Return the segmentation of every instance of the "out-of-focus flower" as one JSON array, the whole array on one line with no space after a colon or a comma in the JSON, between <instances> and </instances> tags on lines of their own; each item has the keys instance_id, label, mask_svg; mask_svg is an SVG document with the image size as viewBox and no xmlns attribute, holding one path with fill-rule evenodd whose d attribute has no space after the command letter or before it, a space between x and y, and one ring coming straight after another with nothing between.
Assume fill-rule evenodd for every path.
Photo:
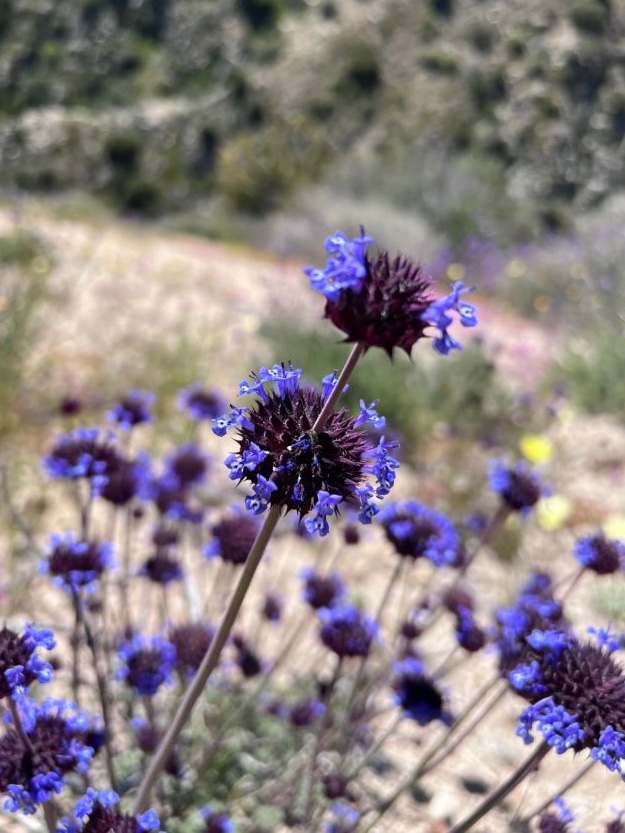
<instances>
[{"instance_id":1,"label":"out-of-focus flower","mask_svg":"<svg viewBox=\"0 0 625 833\"><path fill-rule=\"evenodd\" d=\"M395 665L396 678L393 686L395 691L394 701L403 711L404 715L416 721L419 725L424 726L436 720L440 720L447 725L451 725L453 718L445 709L443 696L435 685L434 681L427 676L421 662L414 658L409 658Z\"/></svg>"},{"instance_id":2,"label":"out-of-focus flower","mask_svg":"<svg viewBox=\"0 0 625 833\"><path fill-rule=\"evenodd\" d=\"M220 416L228 405L219 392L211 388L206 388L199 384L194 384L181 391L178 397L178 404L180 408L187 411L192 418L198 421L207 420L211 420Z\"/></svg>"},{"instance_id":3,"label":"out-of-focus flower","mask_svg":"<svg viewBox=\"0 0 625 833\"><path fill-rule=\"evenodd\" d=\"M75 539L71 532L63 535L55 534L50 538L47 557L40 565L40 571L51 576L55 584L69 591L76 591L82 587L88 590L95 589L98 580L105 571L113 566L113 547L111 543L92 540L79 541Z\"/></svg>"},{"instance_id":4,"label":"out-of-focus flower","mask_svg":"<svg viewBox=\"0 0 625 833\"><path fill-rule=\"evenodd\" d=\"M586 536L578 540L574 547L574 554L577 561L587 569L600 575L612 574L625 567L625 542L608 538L601 532L594 535Z\"/></svg>"},{"instance_id":5,"label":"out-of-focus flower","mask_svg":"<svg viewBox=\"0 0 625 833\"><path fill-rule=\"evenodd\" d=\"M170 642L157 636L152 636L149 640L137 634L120 648L119 655L122 665L116 674L117 678L125 681L128 686L135 689L141 695L149 697L155 695L161 685L171 682L173 670L176 658L176 650Z\"/></svg>"},{"instance_id":6,"label":"out-of-focus flower","mask_svg":"<svg viewBox=\"0 0 625 833\"><path fill-rule=\"evenodd\" d=\"M152 422L151 408L155 400L154 394L148 391L134 390L124 396L111 408L107 414L107 418L118 425L122 430L129 430L140 424Z\"/></svg>"},{"instance_id":7,"label":"out-of-focus flower","mask_svg":"<svg viewBox=\"0 0 625 833\"><path fill-rule=\"evenodd\" d=\"M535 434L529 434L523 436L519 442L520 449L525 458L532 464L537 464L549 462L553 455L553 443L546 436Z\"/></svg>"},{"instance_id":8,"label":"out-of-focus flower","mask_svg":"<svg viewBox=\"0 0 625 833\"><path fill-rule=\"evenodd\" d=\"M503 502L510 510L517 511L524 515L530 512L543 495L547 493L537 474L531 470L523 460L510 468L500 461L492 461L489 473L489 479L492 490L499 494Z\"/></svg>"},{"instance_id":9,"label":"out-of-focus flower","mask_svg":"<svg viewBox=\"0 0 625 833\"><path fill-rule=\"evenodd\" d=\"M392 503L384 507L377 517L384 529L387 537L399 555L415 560L421 557L425 557L437 566L459 566L462 559L462 542L453 524L443 514L412 500L402 502Z\"/></svg>"},{"instance_id":10,"label":"out-of-focus flower","mask_svg":"<svg viewBox=\"0 0 625 833\"><path fill-rule=\"evenodd\" d=\"M27 687L36 680L42 683L46 683L50 681L53 671L52 666L39 657L38 650L42 648L49 650L55 647L55 641L52 632L47 629L39 629L31 624L27 624L22 635L4 626L0 631L0 698L10 697L17 699L24 695Z\"/></svg>"},{"instance_id":11,"label":"out-of-focus flower","mask_svg":"<svg viewBox=\"0 0 625 833\"><path fill-rule=\"evenodd\" d=\"M119 796L112 790L97 791L92 788L88 788L86 794L77 801L72 817L65 817L61 821L58 833L161 833L160 823L156 812L152 809L136 815L123 813L116 806L119 801Z\"/></svg>"},{"instance_id":12,"label":"out-of-focus flower","mask_svg":"<svg viewBox=\"0 0 625 833\"><path fill-rule=\"evenodd\" d=\"M344 604L328 608L322 608L317 612L321 623L320 636L322 643L341 658L358 656L363 657L368 655L371 645L379 630L378 625L374 620L352 605Z\"/></svg>"}]
</instances>

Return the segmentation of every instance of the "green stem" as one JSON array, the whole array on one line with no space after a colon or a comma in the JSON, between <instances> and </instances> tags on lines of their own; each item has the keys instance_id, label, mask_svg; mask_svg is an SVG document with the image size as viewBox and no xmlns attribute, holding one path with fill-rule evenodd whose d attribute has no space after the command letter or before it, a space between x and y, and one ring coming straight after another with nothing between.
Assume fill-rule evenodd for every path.
<instances>
[{"instance_id":1,"label":"green stem","mask_svg":"<svg viewBox=\"0 0 625 833\"><path fill-rule=\"evenodd\" d=\"M532 772L552 748L544 739L542 742L516 771L484 800L465 820L455 825L450 829L448 833L465 833L469 830L489 812L496 806Z\"/></svg>"},{"instance_id":2,"label":"green stem","mask_svg":"<svg viewBox=\"0 0 625 833\"><path fill-rule=\"evenodd\" d=\"M365 345L361 343L356 343L353 348L331 392L325 402L322 409L311 430L316 433L322 430L326 423L343 391L345 384L351 375L358 361L365 351Z\"/></svg>"}]
</instances>

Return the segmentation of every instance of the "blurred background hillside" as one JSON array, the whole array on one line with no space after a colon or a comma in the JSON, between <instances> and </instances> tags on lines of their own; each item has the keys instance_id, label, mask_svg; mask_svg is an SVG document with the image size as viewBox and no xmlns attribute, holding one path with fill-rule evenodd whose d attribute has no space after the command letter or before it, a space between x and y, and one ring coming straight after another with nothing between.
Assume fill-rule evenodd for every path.
<instances>
[{"instance_id":1,"label":"blurred background hillside","mask_svg":"<svg viewBox=\"0 0 625 833\"><path fill-rule=\"evenodd\" d=\"M625 204L625 3L615 0L225 0L0 0L0 303L0 430L23 422L53 378L37 333L50 335L53 318L94 337L89 360L70 370L81 350L74 345L63 353L64 376L49 394L50 403L74 385L84 389L118 389L121 368L129 386L148 378L158 393L198 379L208 347L204 336L195 344L174 321L167 343L157 344L153 333L140 345L137 308L116 306L127 324L102 333L83 325L79 306L94 289L117 304L122 283L137 275L137 299L148 283L164 310L187 270L199 275L197 285L222 294L225 308L258 318L253 327L276 359L340 361L322 351L330 336L278 318L252 291L254 271L298 295L302 290L301 261L320 263L324 236L338 227L354 234L362 224L380 246L412 253L443 286L462 277L475 286L489 331L515 334L516 366L526 368L525 393L559 397L590 413L624 414ZM437 422L453 426L473 413L472 436L495 444L507 435L501 425L524 425L539 411L499 390L490 338L461 360L466 364L461 385L416 365L389 378L385 364L376 378L390 389L428 389L432 413L416 428L412 402L392 401L390 409L406 415L401 430L417 443ZM228 257L215 248L190 251L179 232L255 249L232 267L244 276L238 289L217 276ZM103 351L99 337L118 331L121 339ZM503 384L518 383L518 375L504 367ZM258 261L260 249L278 260ZM534 328L526 338L521 318ZM132 358L119 358L134 343ZM233 292L244 302L232 308ZM483 306L494 301L498 315Z\"/></svg>"},{"instance_id":2,"label":"blurred background hillside","mask_svg":"<svg viewBox=\"0 0 625 833\"><path fill-rule=\"evenodd\" d=\"M329 184L334 191L361 200L372 195L404 211L419 213L457 244L474 232L508 242L567 228L577 212L596 205L625 184L622 144L625 133L625 6L614 0L256 0L0 0L0 186L41 193L83 188L102 197L117 210L147 217L198 209L206 231L218 235L223 208L260 215L286 208L309 183Z\"/></svg>"}]
</instances>

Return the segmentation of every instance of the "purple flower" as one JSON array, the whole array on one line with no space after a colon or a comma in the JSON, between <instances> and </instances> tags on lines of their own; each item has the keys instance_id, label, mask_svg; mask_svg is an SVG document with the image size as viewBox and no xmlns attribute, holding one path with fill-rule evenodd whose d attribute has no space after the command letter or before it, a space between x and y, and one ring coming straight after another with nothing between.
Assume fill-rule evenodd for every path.
<instances>
[{"instance_id":1,"label":"purple flower","mask_svg":"<svg viewBox=\"0 0 625 833\"><path fill-rule=\"evenodd\" d=\"M313 609L328 608L344 601L346 592L344 583L340 575L336 572L332 572L325 576L320 575L312 566L300 570L300 576L305 580L304 599Z\"/></svg>"},{"instance_id":2,"label":"purple flower","mask_svg":"<svg viewBox=\"0 0 625 833\"><path fill-rule=\"evenodd\" d=\"M182 410L186 410L192 418L198 421L209 420L215 419L221 415L226 407L226 403L221 394L214 389L202 387L198 382L181 391L178 397L178 405Z\"/></svg>"},{"instance_id":3,"label":"purple flower","mask_svg":"<svg viewBox=\"0 0 625 833\"><path fill-rule=\"evenodd\" d=\"M38 652L40 648L50 650L55 647L55 642L52 632L46 629L39 629L28 623L22 635L4 626L0 631L0 698L10 697L16 700L24 695L27 687L36 680L43 684L49 682L52 676L52 666L39 657Z\"/></svg>"},{"instance_id":4,"label":"purple flower","mask_svg":"<svg viewBox=\"0 0 625 833\"><path fill-rule=\"evenodd\" d=\"M63 535L55 534L50 538L48 556L40 565L40 570L52 576L55 584L68 591L76 591L82 587L92 591L97 586L97 582L105 570L110 569L113 565L113 548L111 543L93 540L77 541L70 532Z\"/></svg>"},{"instance_id":5,"label":"purple flower","mask_svg":"<svg viewBox=\"0 0 625 833\"><path fill-rule=\"evenodd\" d=\"M343 604L328 608L322 608L317 612L321 623L320 636L322 643L340 657L368 656L371 645L378 632L378 625L374 620L352 605Z\"/></svg>"},{"instance_id":6,"label":"purple flower","mask_svg":"<svg viewBox=\"0 0 625 833\"><path fill-rule=\"evenodd\" d=\"M233 565L240 565L245 563L259 530L259 526L255 519L251 517L241 510L235 510L212 527L211 531L212 535L211 541L206 545L203 551L205 557L209 559L217 557Z\"/></svg>"},{"instance_id":7,"label":"purple flower","mask_svg":"<svg viewBox=\"0 0 625 833\"><path fill-rule=\"evenodd\" d=\"M35 813L37 806L62 790L65 783L65 775L71 771L83 773L87 771L94 753L93 749L84 743L85 731L89 725L89 717L67 701L49 699L38 705L24 697L18 702L22 729L28 738L29 748L25 750L20 731L10 726L0 741L0 791L7 793L9 797L5 802L5 808L12 812Z\"/></svg>"},{"instance_id":8,"label":"purple flower","mask_svg":"<svg viewBox=\"0 0 625 833\"><path fill-rule=\"evenodd\" d=\"M517 511L524 515L531 511L543 494L547 493L537 474L531 471L523 460L512 467L507 467L500 461L493 461L489 474L489 480L492 490L500 495L504 503L510 510Z\"/></svg>"},{"instance_id":9,"label":"purple flower","mask_svg":"<svg viewBox=\"0 0 625 833\"><path fill-rule=\"evenodd\" d=\"M118 401L107 414L107 418L111 421L116 423L122 430L129 430L137 425L152 422L151 408L155 400L154 394L148 391L133 390Z\"/></svg>"},{"instance_id":10,"label":"purple flower","mask_svg":"<svg viewBox=\"0 0 625 833\"><path fill-rule=\"evenodd\" d=\"M576 542L574 549L574 555L578 562L588 569L600 575L605 575L614 573L625 566L625 543L618 540L607 538L603 532L594 535L583 537Z\"/></svg>"},{"instance_id":11,"label":"purple flower","mask_svg":"<svg viewBox=\"0 0 625 833\"><path fill-rule=\"evenodd\" d=\"M115 833L160 833L161 829L157 814L153 809L134 815L123 813L116 806L119 801L119 797L113 790L104 790L99 792L92 788L88 788L86 793L76 804L72 818L63 818L58 833L99 833L103 831Z\"/></svg>"},{"instance_id":12,"label":"purple flower","mask_svg":"<svg viewBox=\"0 0 625 833\"><path fill-rule=\"evenodd\" d=\"M43 461L43 466L51 477L67 479L85 479L89 480L95 493L99 494L110 478L121 467L122 457L114 442L115 436L110 432L102 432L98 429L81 428L59 438L51 452Z\"/></svg>"},{"instance_id":13,"label":"purple flower","mask_svg":"<svg viewBox=\"0 0 625 833\"><path fill-rule=\"evenodd\" d=\"M477 323L474 308L460 299L468 291L460 281L456 283L447 297L436 301L431 292L432 280L408 257L401 255L392 258L387 251L381 251L374 257L370 257L366 249L374 240L363 235L350 241L341 231L326 240L326 249L331 255L324 269L308 268L304 270L310 280L312 288L322 293L326 297L325 316L344 333L348 342L359 342L367 348L380 347L392 357L393 349L401 349L409 354L417 341L426 336L426 331L431 324L441 331L432 344L439 353L446 354L453 348L460 348L459 344L449 336L448 330L453 320L450 313L455 312L464 326L473 326Z\"/></svg>"},{"instance_id":14,"label":"purple flower","mask_svg":"<svg viewBox=\"0 0 625 833\"><path fill-rule=\"evenodd\" d=\"M252 376L253 385L242 381L239 393L253 395L257 399L246 408L234 410L213 429L221 436L229 428L237 429L239 449L225 459L231 478L248 482L254 493L245 500L246 508L254 514L261 514L270 506L281 506L286 512L296 511L301 519L308 515L305 522L306 532L324 535L329 531L327 517L338 513L341 502L356 503L360 506L359 520L367 524L378 510L372 500L387 494L393 483L398 463L389 453L394 444L385 442L383 438L374 446L365 433L356 429L357 419L349 417L345 409L331 413L322 431L314 432L313 426L324 405L324 395L312 388L299 385L299 372L289 364L263 368ZM371 474L375 479L375 487L368 479Z\"/></svg>"},{"instance_id":15,"label":"purple flower","mask_svg":"<svg viewBox=\"0 0 625 833\"><path fill-rule=\"evenodd\" d=\"M422 664L414 658L409 658L395 665L396 679L394 683L395 696L394 701L403 711L404 715L416 721L419 725L424 726L438 719L447 725L453 724L453 718L444 708L444 699L433 680L427 677Z\"/></svg>"},{"instance_id":16,"label":"purple flower","mask_svg":"<svg viewBox=\"0 0 625 833\"><path fill-rule=\"evenodd\" d=\"M188 680L193 677L200 665L214 637L215 629L210 623L190 622L175 626L168 632L168 640L174 646L176 654L175 665L175 670L183 679Z\"/></svg>"},{"instance_id":17,"label":"purple flower","mask_svg":"<svg viewBox=\"0 0 625 833\"><path fill-rule=\"evenodd\" d=\"M119 657L123 664L115 675L119 679L123 679L129 687L134 688L142 696L154 696L162 684L171 683L176 657L176 650L170 642L157 636L152 636L149 640L139 635L135 635L130 642L123 644L119 651Z\"/></svg>"},{"instance_id":18,"label":"purple flower","mask_svg":"<svg viewBox=\"0 0 625 833\"><path fill-rule=\"evenodd\" d=\"M436 566L460 566L462 555L462 542L453 524L444 515L413 500L390 504L383 508L378 516L388 539L393 545L400 556L415 560L424 556Z\"/></svg>"},{"instance_id":19,"label":"purple flower","mask_svg":"<svg viewBox=\"0 0 625 833\"><path fill-rule=\"evenodd\" d=\"M201 833L234 833L235 826L231 819L224 813L219 813L206 806L200 812L206 826Z\"/></svg>"}]
</instances>

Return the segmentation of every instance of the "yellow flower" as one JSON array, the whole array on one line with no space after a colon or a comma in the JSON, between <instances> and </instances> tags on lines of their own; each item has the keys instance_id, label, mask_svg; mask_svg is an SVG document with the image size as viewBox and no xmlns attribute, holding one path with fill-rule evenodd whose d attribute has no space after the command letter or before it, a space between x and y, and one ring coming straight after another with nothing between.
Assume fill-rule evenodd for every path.
<instances>
[{"instance_id":1,"label":"yellow flower","mask_svg":"<svg viewBox=\"0 0 625 833\"><path fill-rule=\"evenodd\" d=\"M540 525L545 531L552 532L558 530L564 525L571 515L572 511L572 504L570 500L562 495L553 495L541 499L536 507L537 517Z\"/></svg>"},{"instance_id":2,"label":"yellow flower","mask_svg":"<svg viewBox=\"0 0 625 833\"><path fill-rule=\"evenodd\" d=\"M547 462L553 457L553 443L543 435L529 434L522 437L519 444L522 453L531 463L542 463Z\"/></svg>"},{"instance_id":3,"label":"yellow flower","mask_svg":"<svg viewBox=\"0 0 625 833\"><path fill-rule=\"evenodd\" d=\"M607 537L620 540L625 540L625 515L610 515L603 524L603 530Z\"/></svg>"}]
</instances>

